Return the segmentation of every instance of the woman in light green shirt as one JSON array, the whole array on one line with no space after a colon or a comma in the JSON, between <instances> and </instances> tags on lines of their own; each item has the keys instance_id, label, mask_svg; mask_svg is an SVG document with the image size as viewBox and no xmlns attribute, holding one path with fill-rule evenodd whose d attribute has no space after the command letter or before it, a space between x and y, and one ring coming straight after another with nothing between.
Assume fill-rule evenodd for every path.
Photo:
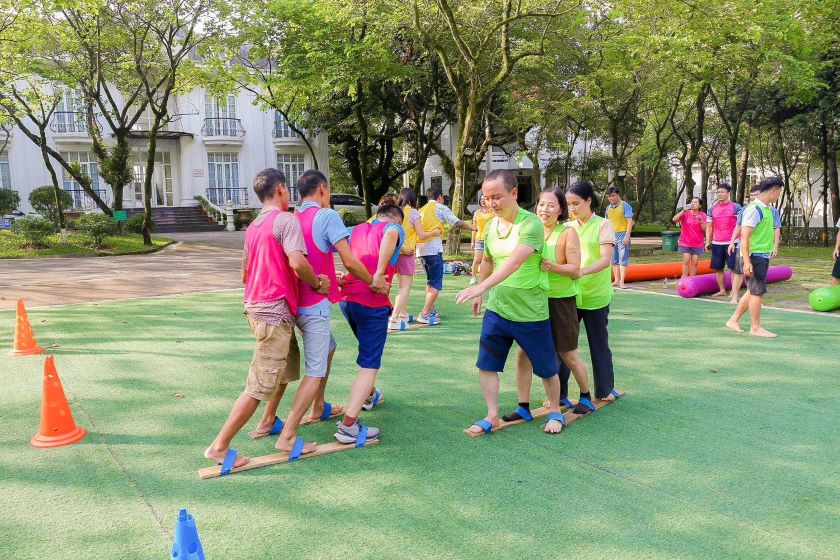
<instances>
[{"instance_id":1,"label":"woman in light green shirt","mask_svg":"<svg viewBox=\"0 0 840 560\"><path fill-rule=\"evenodd\" d=\"M572 370L581 391L578 405L573 405L566 397L561 403L570 408L575 406L574 413L582 415L587 414L595 409L589 390L588 372L578 353L579 321L576 300L579 291L578 282L581 258L579 238L575 230L566 224L569 214L564 192L560 189L547 189L542 192L535 210L543 225L544 244L541 267L548 275L548 303L552 334L559 364L565 364ZM520 349L517 356L517 384L520 406L529 403L532 371L531 364L526 354ZM517 411L502 417L506 422L521 418Z\"/></svg>"},{"instance_id":2,"label":"woman in light green shirt","mask_svg":"<svg viewBox=\"0 0 840 560\"><path fill-rule=\"evenodd\" d=\"M615 233L610 221L593 213L598 207L598 200L591 181L578 181L569 188L566 196L572 220L567 224L578 233L581 245L581 265L579 285L580 291L577 302L579 320L583 321L589 345L595 383L595 398L610 401L618 398L619 394L614 387L614 374L612 356L608 341L608 326L609 307L613 292L610 264L615 242ZM561 365L560 374L563 396L567 396L567 388L570 371L566 365Z\"/></svg>"}]
</instances>

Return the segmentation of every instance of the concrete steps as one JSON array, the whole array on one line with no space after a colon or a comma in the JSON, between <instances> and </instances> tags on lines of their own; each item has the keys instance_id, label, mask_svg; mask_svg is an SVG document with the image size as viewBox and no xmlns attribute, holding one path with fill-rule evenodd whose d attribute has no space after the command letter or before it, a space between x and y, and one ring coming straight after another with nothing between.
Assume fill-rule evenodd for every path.
<instances>
[{"instance_id":1,"label":"concrete steps","mask_svg":"<svg viewBox=\"0 0 840 560\"><path fill-rule=\"evenodd\" d=\"M213 231L221 231L225 228L218 224L205 214L202 206L192 206L188 207L160 207L151 209L155 227L154 232L159 233ZM126 211L129 217L142 213L142 209L131 209Z\"/></svg>"}]
</instances>

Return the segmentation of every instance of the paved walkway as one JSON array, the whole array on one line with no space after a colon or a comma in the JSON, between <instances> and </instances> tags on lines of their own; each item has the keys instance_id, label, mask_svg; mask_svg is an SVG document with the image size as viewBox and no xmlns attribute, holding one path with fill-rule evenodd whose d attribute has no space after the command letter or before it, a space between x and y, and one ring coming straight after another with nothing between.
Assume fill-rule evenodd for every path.
<instances>
[{"instance_id":1,"label":"paved walkway","mask_svg":"<svg viewBox=\"0 0 840 560\"><path fill-rule=\"evenodd\" d=\"M146 255L106 257L14 259L0 261L0 310L14 309L17 298L23 297L28 307L177 294L241 287L240 268L245 232L167 233L179 242L158 252Z\"/></svg>"}]
</instances>

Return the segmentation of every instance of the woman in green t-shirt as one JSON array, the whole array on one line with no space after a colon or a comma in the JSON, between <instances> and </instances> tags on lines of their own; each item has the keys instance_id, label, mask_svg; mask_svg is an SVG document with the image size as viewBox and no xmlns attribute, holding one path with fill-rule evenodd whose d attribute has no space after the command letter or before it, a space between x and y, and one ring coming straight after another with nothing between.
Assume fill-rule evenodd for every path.
<instances>
[{"instance_id":1,"label":"woman in green t-shirt","mask_svg":"<svg viewBox=\"0 0 840 560\"><path fill-rule=\"evenodd\" d=\"M576 231L565 223L570 218L564 192L560 189L547 189L542 192L535 210L543 225L545 243L542 255L541 269L547 272L549 285L548 290L549 316L555 350L560 364L568 364L575 377L581 391L579 403L575 407L574 413L582 415L595 410L589 390L588 372L578 353L579 323L576 300L579 290L577 280L580 276L580 243ZM520 406L528 406L530 398L532 367L527 355L520 349L517 356L517 384ZM520 416L516 411L503 417L505 421L519 420ZM546 424L546 431L553 429L559 431L560 427ZM562 404L570 408L574 405L566 398Z\"/></svg>"},{"instance_id":2,"label":"woman in green t-shirt","mask_svg":"<svg viewBox=\"0 0 840 560\"><path fill-rule=\"evenodd\" d=\"M610 221L593 213L593 208L598 208L598 200L591 181L578 181L569 188L566 197L572 219L568 224L578 233L581 245L581 277L578 282L580 290L577 302L579 320L583 321L587 336L593 367L596 398L608 401L615 400L619 395L614 386L614 374L612 356L608 341L608 326L609 307L613 292L610 264L615 243L615 233ZM561 363L560 374L563 397L567 397L570 371L567 365Z\"/></svg>"}]
</instances>

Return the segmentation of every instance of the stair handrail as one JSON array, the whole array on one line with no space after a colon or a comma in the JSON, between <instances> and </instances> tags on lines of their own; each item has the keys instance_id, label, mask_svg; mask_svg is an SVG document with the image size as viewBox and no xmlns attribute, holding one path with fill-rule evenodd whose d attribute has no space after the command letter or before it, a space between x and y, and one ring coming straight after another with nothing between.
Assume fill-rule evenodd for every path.
<instances>
[{"instance_id":1,"label":"stair handrail","mask_svg":"<svg viewBox=\"0 0 840 560\"><path fill-rule=\"evenodd\" d=\"M228 205L224 207L218 206L206 198L200 195L195 195L194 198L217 223L224 226L227 231L235 231L234 210L232 205Z\"/></svg>"}]
</instances>

